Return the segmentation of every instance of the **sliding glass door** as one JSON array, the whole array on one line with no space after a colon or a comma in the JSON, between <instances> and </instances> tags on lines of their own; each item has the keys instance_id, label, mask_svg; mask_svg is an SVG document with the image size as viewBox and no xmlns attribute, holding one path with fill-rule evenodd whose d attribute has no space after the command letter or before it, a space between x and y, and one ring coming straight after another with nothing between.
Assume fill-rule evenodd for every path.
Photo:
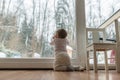
<instances>
[{"instance_id":1,"label":"sliding glass door","mask_svg":"<svg viewBox=\"0 0 120 80\"><path fill-rule=\"evenodd\" d=\"M71 44L67 47L68 51L68 55L69 54L71 58L75 57L75 35L76 30L75 21L75 1L73 0L1 0L0 3L0 57L3 58L46 58L44 59L53 58L54 56L54 54L53 47L49 44L53 35L56 30L56 29L63 28L67 30L68 34L68 39L70 43ZM74 51L74 54L71 53L73 53Z\"/></svg>"}]
</instances>

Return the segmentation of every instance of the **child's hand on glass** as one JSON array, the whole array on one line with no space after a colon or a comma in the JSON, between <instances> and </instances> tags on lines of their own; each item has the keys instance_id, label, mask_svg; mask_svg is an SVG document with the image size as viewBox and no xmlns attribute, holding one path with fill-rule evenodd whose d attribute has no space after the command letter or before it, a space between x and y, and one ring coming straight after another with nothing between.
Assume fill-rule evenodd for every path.
<instances>
[{"instance_id":1,"label":"child's hand on glass","mask_svg":"<svg viewBox=\"0 0 120 80\"><path fill-rule=\"evenodd\" d=\"M53 37L53 39L57 38L57 34L56 33Z\"/></svg>"}]
</instances>

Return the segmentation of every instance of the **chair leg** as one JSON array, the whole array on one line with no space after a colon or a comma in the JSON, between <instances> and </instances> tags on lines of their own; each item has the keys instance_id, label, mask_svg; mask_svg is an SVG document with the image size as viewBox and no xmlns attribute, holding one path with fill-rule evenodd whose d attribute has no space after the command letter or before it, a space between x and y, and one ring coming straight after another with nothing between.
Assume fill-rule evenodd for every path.
<instances>
[{"instance_id":1,"label":"chair leg","mask_svg":"<svg viewBox=\"0 0 120 80\"><path fill-rule=\"evenodd\" d=\"M96 53L96 49L94 49L94 72L97 72L97 58Z\"/></svg>"},{"instance_id":2,"label":"chair leg","mask_svg":"<svg viewBox=\"0 0 120 80\"><path fill-rule=\"evenodd\" d=\"M86 70L90 71L89 70L89 51L87 51L87 61L86 59L87 63L86 66Z\"/></svg>"},{"instance_id":3,"label":"chair leg","mask_svg":"<svg viewBox=\"0 0 120 80\"><path fill-rule=\"evenodd\" d=\"M104 55L105 61L105 69L107 73L108 70L108 64L107 53L108 52L104 51Z\"/></svg>"}]
</instances>

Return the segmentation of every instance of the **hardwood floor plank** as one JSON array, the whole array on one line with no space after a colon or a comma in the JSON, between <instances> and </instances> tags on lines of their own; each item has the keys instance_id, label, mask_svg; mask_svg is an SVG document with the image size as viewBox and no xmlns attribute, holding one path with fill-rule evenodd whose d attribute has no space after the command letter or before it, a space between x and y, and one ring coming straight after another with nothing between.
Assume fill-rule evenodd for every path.
<instances>
[{"instance_id":1,"label":"hardwood floor plank","mask_svg":"<svg viewBox=\"0 0 120 80\"><path fill-rule=\"evenodd\" d=\"M98 73L94 73L93 71L87 72L88 71L80 72L56 72L52 70L0 70L0 80L119 80L120 78L120 73L118 73L114 70L113 70L106 72L103 70L99 70Z\"/></svg>"}]
</instances>

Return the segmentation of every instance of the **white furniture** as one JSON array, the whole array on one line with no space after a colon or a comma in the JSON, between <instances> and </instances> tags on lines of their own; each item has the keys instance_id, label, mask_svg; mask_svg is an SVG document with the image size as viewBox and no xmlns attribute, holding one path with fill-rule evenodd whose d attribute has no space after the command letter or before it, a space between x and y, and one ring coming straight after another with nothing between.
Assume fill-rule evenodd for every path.
<instances>
[{"instance_id":1,"label":"white furniture","mask_svg":"<svg viewBox=\"0 0 120 80\"><path fill-rule=\"evenodd\" d=\"M96 51L103 51L105 52L104 56L105 54L105 67L106 71L108 70L107 57L106 51L112 49L112 50L114 49L116 53L115 56L115 64L117 72L120 72L120 59L119 61L120 57L120 22L118 20L120 17L120 9L108 19L101 25L97 28L87 28L86 31L86 38L87 48L86 46L87 52L87 57L86 64L87 62L86 69L89 70L89 52L91 51L95 52L93 53L94 55L94 71L97 72L97 62ZM105 31L106 27L107 27L111 24L114 23L115 25L116 39L116 43L109 43L107 42L106 44L106 35ZM88 44L88 31L91 31L93 35L92 37L93 37L92 39L93 41L91 45ZM99 32L103 32L103 38L102 36L103 42L104 43L100 43L100 38L99 40L100 36L99 38Z\"/></svg>"},{"instance_id":2,"label":"white furniture","mask_svg":"<svg viewBox=\"0 0 120 80\"><path fill-rule=\"evenodd\" d=\"M94 65L94 72L97 72L97 59L96 52L99 51L104 51L105 61L105 70L108 71L108 65L107 52L105 51L110 50L115 50L116 52L116 44L114 43L94 43L92 44L87 46L87 63L86 67L88 71L89 69L89 58L90 60L89 55L91 51L93 51L93 55Z\"/></svg>"}]
</instances>

